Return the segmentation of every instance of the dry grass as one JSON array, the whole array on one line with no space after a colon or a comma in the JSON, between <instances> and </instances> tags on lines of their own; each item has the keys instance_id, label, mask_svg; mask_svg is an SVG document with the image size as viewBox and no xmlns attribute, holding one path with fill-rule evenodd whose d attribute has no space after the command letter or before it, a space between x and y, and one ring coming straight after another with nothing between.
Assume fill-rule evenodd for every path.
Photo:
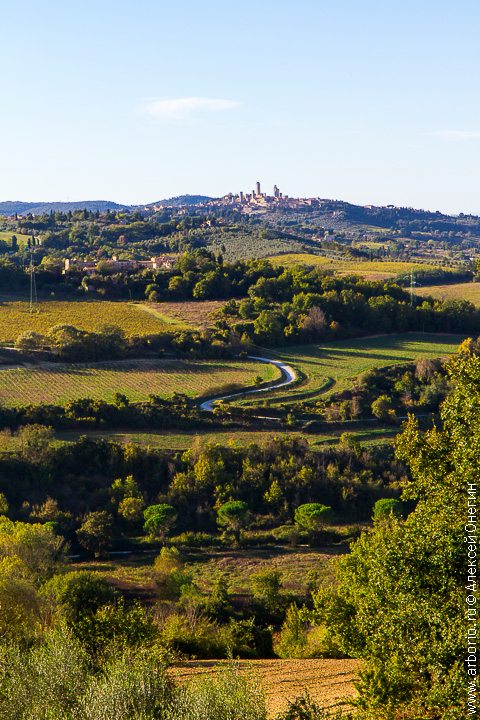
<instances>
[{"instance_id":1,"label":"dry grass","mask_svg":"<svg viewBox=\"0 0 480 720\"><path fill-rule=\"evenodd\" d=\"M195 580L203 591L208 592L218 575L224 575L228 578L230 591L236 595L247 595L251 590L251 578L254 573L268 569L281 572L283 590L301 595L306 592L310 573L316 573L322 581L333 582L334 567L338 557L346 552L345 546L319 548L279 546L269 545L244 549L204 549L196 552L192 550L188 564L189 569L193 572Z\"/></svg>"},{"instance_id":2,"label":"dry grass","mask_svg":"<svg viewBox=\"0 0 480 720\"><path fill-rule=\"evenodd\" d=\"M480 283L469 282L444 285L419 286L415 288L415 294L422 296L431 296L440 300L466 300L472 302L475 306L480 306Z\"/></svg>"},{"instance_id":3,"label":"dry grass","mask_svg":"<svg viewBox=\"0 0 480 720\"><path fill-rule=\"evenodd\" d=\"M217 300L210 300L208 301L197 302L191 301L151 303L143 305L143 309L157 315L161 318L168 317L175 321L186 324L191 327L199 327L212 324L214 319L214 315L225 303L225 301Z\"/></svg>"},{"instance_id":4,"label":"dry grass","mask_svg":"<svg viewBox=\"0 0 480 720\"><path fill-rule=\"evenodd\" d=\"M347 705L357 695L353 684L360 666L359 661L350 659L316 659L302 660L291 659L287 660L238 660L238 670L261 680L266 696L269 718L274 718L277 714L286 710L289 701L301 695L307 690L313 699L325 708L338 708ZM175 680L184 683L202 676L212 675L229 661L188 661L173 667L169 671Z\"/></svg>"}]
</instances>

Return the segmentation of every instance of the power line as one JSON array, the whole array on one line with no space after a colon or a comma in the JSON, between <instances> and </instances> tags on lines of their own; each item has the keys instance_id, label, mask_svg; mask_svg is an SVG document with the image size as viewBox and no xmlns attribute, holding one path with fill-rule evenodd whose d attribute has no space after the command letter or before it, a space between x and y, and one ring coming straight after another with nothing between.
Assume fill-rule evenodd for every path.
<instances>
[{"instance_id":1,"label":"power line","mask_svg":"<svg viewBox=\"0 0 480 720\"><path fill-rule=\"evenodd\" d=\"M29 270L30 276L30 308L29 306L30 313L37 312L38 301L36 283L35 271L35 267L33 261L33 251L31 248L30 253L30 266Z\"/></svg>"}]
</instances>

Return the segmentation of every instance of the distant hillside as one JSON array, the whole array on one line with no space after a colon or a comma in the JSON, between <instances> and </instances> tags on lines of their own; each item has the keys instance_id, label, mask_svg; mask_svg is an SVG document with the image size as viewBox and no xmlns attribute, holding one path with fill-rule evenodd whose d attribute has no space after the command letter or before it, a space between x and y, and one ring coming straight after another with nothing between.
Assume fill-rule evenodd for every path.
<instances>
[{"instance_id":1,"label":"distant hillside","mask_svg":"<svg viewBox=\"0 0 480 720\"><path fill-rule=\"evenodd\" d=\"M0 202L0 215L12 215L16 213L19 215L24 215L28 214L39 215L53 211L57 211L64 212L87 209L91 211L97 211L104 212L108 210L116 210L129 209L129 206L119 204L109 201L100 200L97 201L59 202L32 202L10 201Z\"/></svg>"},{"instance_id":2,"label":"distant hillside","mask_svg":"<svg viewBox=\"0 0 480 720\"><path fill-rule=\"evenodd\" d=\"M187 194L157 201L144 207L152 207L160 205L167 207L174 207L191 206L203 203L215 199L209 196L197 195L191 195Z\"/></svg>"}]
</instances>

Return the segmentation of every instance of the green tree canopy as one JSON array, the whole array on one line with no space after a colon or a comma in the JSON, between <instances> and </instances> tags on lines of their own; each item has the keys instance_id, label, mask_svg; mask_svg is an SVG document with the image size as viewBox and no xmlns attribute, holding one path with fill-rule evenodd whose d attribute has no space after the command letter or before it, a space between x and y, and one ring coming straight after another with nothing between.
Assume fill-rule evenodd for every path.
<instances>
[{"instance_id":1,"label":"green tree canopy","mask_svg":"<svg viewBox=\"0 0 480 720\"><path fill-rule=\"evenodd\" d=\"M361 675L361 703L374 718L424 718L458 720L465 717L466 687L468 677L462 665L466 650L466 556L467 488L476 486L480 475L480 358L466 349L449 364L448 372L454 389L441 408L442 426L433 428L422 434L415 419L411 417L397 443L397 456L410 467L412 478L406 485L403 497L416 502L416 507L404 522L391 513L385 522L378 523L353 545L351 554L340 562L340 585L337 598L330 604L321 596L316 597L317 605L328 619L331 632L345 652L366 659L367 664Z\"/></svg>"},{"instance_id":2,"label":"green tree canopy","mask_svg":"<svg viewBox=\"0 0 480 720\"><path fill-rule=\"evenodd\" d=\"M78 541L84 548L98 557L105 553L111 543L113 520L111 515L105 511L96 511L87 514L82 525L77 532Z\"/></svg>"},{"instance_id":3,"label":"green tree canopy","mask_svg":"<svg viewBox=\"0 0 480 720\"><path fill-rule=\"evenodd\" d=\"M295 523L301 528L308 531L314 538L321 531L326 522L330 519L332 512L332 507L318 503L307 503L301 505L295 509L294 516Z\"/></svg>"},{"instance_id":4,"label":"green tree canopy","mask_svg":"<svg viewBox=\"0 0 480 720\"><path fill-rule=\"evenodd\" d=\"M217 512L217 522L219 526L225 528L226 531L232 534L236 542L239 542L241 530L245 527L248 522L248 506L245 502L237 500L230 500L220 506Z\"/></svg>"},{"instance_id":5,"label":"green tree canopy","mask_svg":"<svg viewBox=\"0 0 480 720\"><path fill-rule=\"evenodd\" d=\"M377 520L383 518L393 515L400 518L403 514L403 506L400 500L392 498L383 498L375 502L373 510L373 518Z\"/></svg>"},{"instance_id":6,"label":"green tree canopy","mask_svg":"<svg viewBox=\"0 0 480 720\"><path fill-rule=\"evenodd\" d=\"M75 625L83 616L93 614L102 606L113 602L116 596L115 591L99 573L82 570L70 572L52 577L44 587L42 593L59 608L61 613L69 624Z\"/></svg>"},{"instance_id":7,"label":"green tree canopy","mask_svg":"<svg viewBox=\"0 0 480 720\"><path fill-rule=\"evenodd\" d=\"M64 544L63 539L55 535L51 528L39 523L27 523L10 521L6 516L0 514L0 557L17 557L31 573L33 577L42 580L53 574L59 562L64 559Z\"/></svg>"},{"instance_id":8,"label":"green tree canopy","mask_svg":"<svg viewBox=\"0 0 480 720\"><path fill-rule=\"evenodd\" d=\"M153 538L160 537L163 541L174 525L177 519L177 512L174 507L168 504L155 504L147 507L143 512L145 521L144 526L145 531Z\"/></svg>"}]
</instances>

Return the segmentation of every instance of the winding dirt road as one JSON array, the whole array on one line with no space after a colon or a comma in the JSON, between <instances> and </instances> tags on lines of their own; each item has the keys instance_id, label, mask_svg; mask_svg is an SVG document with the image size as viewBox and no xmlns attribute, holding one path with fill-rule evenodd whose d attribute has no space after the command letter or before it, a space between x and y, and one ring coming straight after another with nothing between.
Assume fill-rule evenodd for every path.
<instances>
[{"instance_id":1,"label":"winding dirt road","mask_svg":"<svg viewBox=\"0 0 480 720\"><path fill-rule=\"evenodd\" d=\"M264 357L252 356L248 356L248 359L265 363L270 364L280 369L282 376L278 383L263 387L241 390L235 392L228 395L214 397L201 402L200 409L207 412L212 412L214 408L214 403L218 401L222 401L236 397L270 391L287 386L294 382L297 378L297 374L291 366L279 361Z\"/></svg>"}]
</instances>

